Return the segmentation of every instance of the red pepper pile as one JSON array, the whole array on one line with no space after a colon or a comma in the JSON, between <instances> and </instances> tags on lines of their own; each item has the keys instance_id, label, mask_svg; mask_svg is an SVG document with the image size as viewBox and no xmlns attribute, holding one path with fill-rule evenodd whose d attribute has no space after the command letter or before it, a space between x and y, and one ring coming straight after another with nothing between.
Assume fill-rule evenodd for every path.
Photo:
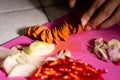
<instances>
[{"instance_id":1,"label":"red pepper pile","mask_svg":"<svg viewBox=\"0 0 120 80\"><path fill-rule=\"evenodd\" d=\"M65 59L59 59L55 61L47 61L44 65L40 66L34 74L35 75L31 76L30 80L105 80L102 78L102 74L107 72L105 71L107 70L102 70L95 68L94 68L90 65L81 61L82 60L73 60L73 59L66 56Z\"/></svg>"}]
</instances>

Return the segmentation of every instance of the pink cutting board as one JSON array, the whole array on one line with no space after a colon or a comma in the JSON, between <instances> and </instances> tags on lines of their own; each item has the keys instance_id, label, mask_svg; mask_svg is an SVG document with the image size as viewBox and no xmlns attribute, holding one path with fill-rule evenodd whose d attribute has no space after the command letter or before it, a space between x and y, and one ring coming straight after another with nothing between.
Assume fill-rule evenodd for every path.
<instances>
[{"instance_id":1,"label":"pink cutting board","mask_svg":"<svg viewBox=\"0 0 120 80\"><path fill-rule=\"evenodd\" d=\"M107 40L113 39L114 38L120 40L120 25L115 25L110 28L106 29L98 30L84 31L79 33L70 35L70 36L67 41L60 41L56 46L56 50L51 54L54 54L58 51L62 49L70 50L72 54L72 58L77 59L81 59L81 60L90 64L94 67L96 68L103 69L108 69L108 72L105 74L103 74L103 78L106 80L120 80L120 65L116 65L111 62L110 61L106 62L100 60L94 55L88 51L88 47L90 43L89 42L94 39L102 37L103 38ZM24 35L20 36L2 45L4 47L9 48L13 46L18 44L21 45L29 45L33 40L29 38ZM8 80L6 79L13 80L27 80L27 79L22 77L12 78L8 78L6 77L4 72L0 70L0 80ZM56 24L59 23L65 19L67 18L65 16L57 20L51 22L47 24L45 24L49 27L51 27Z\"/></svg>"}]
</instances>

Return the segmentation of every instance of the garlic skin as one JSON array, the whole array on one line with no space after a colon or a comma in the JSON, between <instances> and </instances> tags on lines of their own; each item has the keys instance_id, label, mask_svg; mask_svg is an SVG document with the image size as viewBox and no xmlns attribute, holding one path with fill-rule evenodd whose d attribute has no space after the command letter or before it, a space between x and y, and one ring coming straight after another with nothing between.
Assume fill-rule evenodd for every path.
<instances>
[{"instance_id":1,"label":"garlic skin","mask_svg":"<svg viewBox=\"0 0 120 80\"><path fill-rule=\"evenodd\" d=\"M120 60L120 41L116 39L111 39L110 41L106 41L102 39L104 38L98 38L100 39L96 39L94 44L95 44L94 48L94 52L97 56L99 58L106 61L109 60L113 62L119 62Z\"/></svg>"},{"instance_id":2,"label":"garlic skin","mask_svg":"<svg viewBox=\"0 0 120 80\"><path fill-rule=\"evenodd\" d=\"M104 38L98 38L100 39L96 39L94 45L95 43L94 52L97 56L99 58L105 61L107 61L109 57L108 57L106 49L107 47L107 45L103 39Z\"/></svg>"},{"instance_id":3,"label":"garlic skin","mask_svg":"<svg viewBox=\"0 0 120 80\"><path fill-rule=\"evenodd\" d=\"M107 50L109 54L110 60L114 62L118 62L120 59L120 42L118 40L114 39L113 39L108 42L108 46Z\"/></svg>"}]
</instances>

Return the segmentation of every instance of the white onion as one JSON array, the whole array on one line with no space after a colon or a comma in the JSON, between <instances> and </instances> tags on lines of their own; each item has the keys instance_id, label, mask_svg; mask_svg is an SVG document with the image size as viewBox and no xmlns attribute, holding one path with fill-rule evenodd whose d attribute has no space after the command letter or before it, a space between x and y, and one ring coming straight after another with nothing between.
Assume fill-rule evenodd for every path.
<instances>
[{"instance_id":1,"label":"white onion","mask_svg":"<svg viewBox=\"0 0 120 80\"><path fill-rule=\"evenodd\" d=\"M36 41L32 43L31 43L29 47L25 47L24 50L25 52L31 55L35 55L44 56L50 54L53 50L54 52L55 46L55 45L51 43L48 43L40 41Z\"/></svg>"},{"instance_id":2,"label":"white onion","mask_svg":"<svg viewBox=\"0 0 120 80\"><path fill-rule=\"evenodd\" d=\"M37 69L34 65L30 64L22 64L18 65L12 70L8 76L11 77L21 77L19 76L23 77L27 77L31 76L36 69Z\"/></svg>"},{"instance_id":3,"label":"white onion","mask_svg":"<svg viewBox=\"0 0 120 80\"><path fill-rule=\"evenodd\" d=\"M30 55L32 56L27 56L28 62L29 63L35 65L37 67L38 67L43 64L44 64L46 58L44 57L43 57L36 55Z\"/></svg>"},{"instance_id":4,"label":"white onion","mask_svg":"<svg viewBox=\"0 0 120 80\"><path fill-rule=\"evenodd\" d=\"M13 58L8 56L4 61L2 65L2 66L6 72L7 73L9 74L13 68L17 65L18 65L17 61Z\"/></svg>"},{"instance_id":5,"label":"white onion","mask_svg":"<svg viewBox=\"0 0 120 80\"><path fill-rule=\"evenodd\" d=\"M0 47L0 60L3 59L4 59L9 56L17 52L3 47L1 45Z\"/></svg>"}]
</instances>

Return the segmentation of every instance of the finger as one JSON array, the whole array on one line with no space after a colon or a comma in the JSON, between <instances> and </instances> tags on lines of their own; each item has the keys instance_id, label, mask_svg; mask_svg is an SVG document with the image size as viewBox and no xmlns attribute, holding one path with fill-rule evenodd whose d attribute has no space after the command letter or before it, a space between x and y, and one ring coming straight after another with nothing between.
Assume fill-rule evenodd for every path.
<instances>
[{"instance_id":1,"label":"finger","mask_svg":"<svg viewBox=\"0 0 120 80\"><path fill-rule=\"evenodd\" d=\"M92 27L92 29L97 29L98 24L99 25L112 15L112 14L119 4L120 2L119 0L113 1L115 0L108 0L108 2L106 2L106 3L100 11L98 15L97 15L88 22L88 25Z\"/></svg>"},{"instance_id":2,"label":"finger","mask_svg":"<svg viewBox=\"0 0 120 80\"><path fill-rule=\"evenodd\" d=\"M105 1L106 0L94 0L93 4L92 5L87 12L84 13L81 19L82 26L85 26L91 17L94 13Z\"/></svg>"},{"instance_id":3,"label":"finger","mask_svg":"<svg viewBox=\"0 0 120 80\"><path fill-rule=\"evenodd\" d=\"M76 0L68 0L68 1L70 8L73 8L75 6L76 2Z\"/></svg>"},{"instance_id":4,"label":"finger","mask_svg":"<svg viewBox=\"0 0 120 80\"><path fill-rule=\"evenodd\" d=\"M110 18L100 25L99 24L99 28L107 28L115 24L120 23L120 4L119 6L116 10L115 12Z\"/></svg>"}]
</instances>

